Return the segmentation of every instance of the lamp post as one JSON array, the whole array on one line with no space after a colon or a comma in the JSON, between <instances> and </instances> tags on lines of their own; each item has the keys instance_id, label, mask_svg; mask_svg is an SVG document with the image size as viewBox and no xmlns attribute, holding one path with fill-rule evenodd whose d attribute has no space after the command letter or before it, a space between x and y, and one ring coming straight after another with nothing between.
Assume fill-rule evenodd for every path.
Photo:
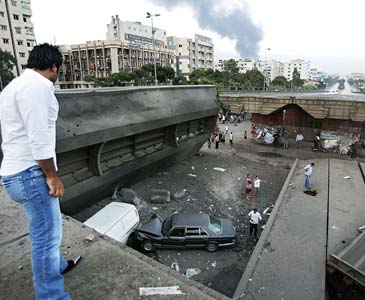
<instances>
[{"instance_id":1,"label":"lamp post","mask_svg":"<svg viewBox=\"0 0 365 300\"><path fill-rule=\"evenodd\" d=\"M266 85L266 75L267 77L266 70L266 65L267 55L267 51L269 51L272 49L270 48L265 48L265 53L264 68L264 83L263 90L265 93Z\"/></svg>"},{"instance_id":2,"label":"lamp post","mask_svg":"<svg viewBox=\"0 0 365 300\"><path fill-rule=\"evenodd\" d=\"M158 85L157 74L156 64L155 47L155 41L154 37L155 31L153 24L153 17L157 17L161 15L159 14L152 14L148 12L146 18L150 18L151 20L152 33L153 51L153 57L154 67L155 83L156 87Z\"/></svg>"}]
</instances>

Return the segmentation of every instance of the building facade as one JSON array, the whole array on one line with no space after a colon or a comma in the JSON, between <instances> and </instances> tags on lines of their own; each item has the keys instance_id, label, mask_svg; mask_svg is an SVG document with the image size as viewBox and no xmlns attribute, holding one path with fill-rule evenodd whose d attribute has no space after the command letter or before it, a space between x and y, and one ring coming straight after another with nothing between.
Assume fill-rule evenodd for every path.
<instances>
[{"instance_id":1,"label":"building facade","mask_svg":"<svg viewBox=\"0 0 365 300\"><path fill-rule=\"evenodd\" d=\"M31 9L31 0L0 0L0 48L4 51L10 52L16 59L16 66L14 67L13 74L18 77L26 67L29 53L35 45L36 41L34 33L34 27L31 21L32 12Z\"/></svg>"},{"instance_id":2,"label":"building facade","mask_svg":"<svg viewBox=\"0 0 365 300\"><path fill-rule=\"evenodd\" d=\"M309 79L310 71L310 63L311 62L298 59L297 60L293 60L288 62L284 62L283 70L283 74L282 74L288 81L292 80L292 76L295 68L299 72L300 76L300 78L304 80L308 80Z\"/></svg>"},{"instance_id":3,"label":"building facade","mask_svg":"<svg viewBox=\"0 0 365 300\"><path fill-rule=\"evenodd\" d=\"M61 46L61 52L63 56L63 64L60 70L59 79L58 83L61 89L70 88L87 88L93 85L85 81L85 76L102 77L107 77L114 73L122 71L131 71L139 69L144 65L153 63L153 53L155 53L156 63L165 66L170 66L173 59L173 52L165 47L158 47L147 44L136 45L120 41L94 41L83 44L79 44L68 46Z\"/></svg>"},{"instance_id":4,"label":"building facade","mask_svg":"<svg viewBox=\"0 0 365 300\"><path fill-rule=\"evenodd\" d=\"M142 24L141 22L121 21L118 15L112 17L111 23L107 25L106 41L123 41L132 45L153 45L153 38L156 47L161 48L165 47L167 38L166 34L166 30L154 27L154 39L152 35L152 27L147 25Z\"/></svg>"},{"instance_id":5,"label":"building facade","mask_svg":"<svg viewBox=\"0 0 365 300\"><path fill-rule=\"evenodd\" d=\"M188 77L194 70L201 69L206 70L210 69L214 69L214 45L212 39L208 37L196 34L195 33L194 39L171 36L167 38L167 47L173 51L174 51L175 58L173 63L173 67L178 75L184 76Z\"/></svg>"}]
</instances>

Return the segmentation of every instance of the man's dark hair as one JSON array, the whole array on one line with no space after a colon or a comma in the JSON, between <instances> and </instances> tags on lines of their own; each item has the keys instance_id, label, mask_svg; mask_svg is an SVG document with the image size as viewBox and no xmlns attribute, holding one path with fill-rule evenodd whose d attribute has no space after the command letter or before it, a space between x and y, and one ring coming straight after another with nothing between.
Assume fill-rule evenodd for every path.
<instances>
[{"instance_id":1,"label":"man's dark hair","mask_svg":"<svg viewBox=\"0 0 365 300\"><path fill-rule=\"evenodd\" d=\"M34 68L38 70L46 70L50 68L54 65L59 69L62 63L62 55L59 50L58 47L47 44L49 43L46 43L35 46L30 53L27 64L27 68Z\"/></svg>"}]
</instances>

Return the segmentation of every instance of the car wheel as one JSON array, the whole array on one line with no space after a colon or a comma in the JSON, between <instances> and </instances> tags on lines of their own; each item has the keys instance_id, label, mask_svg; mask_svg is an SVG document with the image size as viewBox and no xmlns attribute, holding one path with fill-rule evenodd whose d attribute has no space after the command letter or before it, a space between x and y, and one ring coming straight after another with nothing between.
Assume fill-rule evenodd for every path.
<instances>
[{"instance_id":1,"label":"car wheel","mask_svg":"<svg viewBox=\"0 0 365 300\"><path fill-rule=\"evenodd\" d=\"M152 252L155 248L154 244L150 241L146 240L142 242L142 246L143 250L145 250L147 252Z\"/></svg>"},{"instance_id":2,"label":"car wheel","mask_svg":"<svg viewBox=\"0 0 365 300\"><path fill-rule=\"evenodd\" d=\"M216 243L210 242L209 242L206 247L206 249L210 252L214 252L216 251L218 247Z\"/></svg>"}]
</instances>

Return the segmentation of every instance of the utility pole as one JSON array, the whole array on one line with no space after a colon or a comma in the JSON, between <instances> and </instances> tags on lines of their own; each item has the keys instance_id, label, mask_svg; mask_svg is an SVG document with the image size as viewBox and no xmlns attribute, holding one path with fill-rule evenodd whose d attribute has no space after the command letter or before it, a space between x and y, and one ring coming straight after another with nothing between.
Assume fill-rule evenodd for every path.
<instances>
[{"instance_id":1,"label":"utility pole","mask_svg":"<svg viewBox=\"0 0 365 300\"><path fill-rule=\"evenodd\" d=\"M157 17L161 15L159 14L152 14L148 12L146 18L150 18L151 19L152 33L153 51L153 57L154 67L155 83L156 87L158 85L157 74L156 62L155 47L155 41L154 37L155 31L153 24L153 17Z\"/></svg>"},{"instance_id":2,"label":"utility pole","mask_svg":"<svg viewBox=\"0 0 365 300\"><path fill-rule=\"evenodd\" d=\"M266 75L267 77L266 70L266 65L267 61L266 63L267 57L267 51L269 51L272 49L270 48L265 48L265 54L264 59L265 57L264 64L264 81L263 92L265 92L266 88Z\"/></svg>"}]
</instances>

